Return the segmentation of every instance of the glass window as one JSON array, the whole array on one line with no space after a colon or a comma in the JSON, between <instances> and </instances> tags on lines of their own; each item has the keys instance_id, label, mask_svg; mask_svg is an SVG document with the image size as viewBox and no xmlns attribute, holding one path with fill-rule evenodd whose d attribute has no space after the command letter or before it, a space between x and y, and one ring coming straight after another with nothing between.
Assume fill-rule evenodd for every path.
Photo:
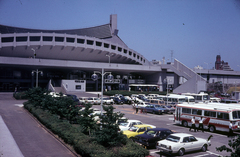
<instances>
[{"instance_id":1,"label":"glass window","mask_svg":"<svg viewBox=\"0 0 240 157\"><path fill-rule=\"evenodd\" d=\"M100 42L96 41L96 46L102 46L102 42Z\"/></svg>"},{"instance_id":2,"label":"glass window","mask_svg":"<svg viewBox=\"0 0 240 157\"><path fill-rule=\"evenodd\" d=\"M111 45L111 49L114 50L116 49L116 46L115 45Z\"/></svg>"},{"instance_id":3,"label":"glass window","mask_svg":"<svg viewBox=\"0 0 240 157\"><path fill-rule=\"evenodd\" d=\"M194 109L192 109L192 114L197 115L202 115L202 110Z\"/></svg>"},{"instance_id":4,"label":"glass window","mask_svg":"<svg viewBox=\"0 0 240 157\"><path fill-rule=\"evenodd\" d=\"M28 36L27 38L27 36L23 36L21 37L16 37L16 41L18 42L22 42L27 41Z\"/></svg>"},{"instance_id":5,"label":"glass window","mask_svg":"<svg viewBox=\"0 0 240 157\"><path fill-rule=\"evenodd\" d=\"M90 40L87 40L87 44L89 45L93 45L94 41Z\"/></svg>"},{"instance_id":6,"label":"glass window","mask_svg":"<svg viewBox=\"0 0 240 157\"><path fill-rule=\"evenodd\" d=\"M49 36L43 36L43 41L52 41L53 37Z\"/></svg>"},{"instance_id":7,"label":"glass window","mask_svg":"<svg viewBox=\"0 0 240 157\"><path fill-rule=\"evenodd\" d=\"M204 116L215 117L216 117L216 112L210 111L204 111Z\"/></svg>"},{"instance_id":8,"label":"glass window","mask_svg":"<svg viewBox=\"0 0 240 157\"><path fill-rule=\"evenodd\" d=\"M229 114L227 113L217 112L217 118L229 120Z\"/></svg>"},{"instance_id":9,"label":"glass window","mask_svg":"<svg viewBox=\"0 0 240 157\"><path fill-rule=\"evenodd\" d=\"M104 44L104 48L109 48L109 44L105 43Z\"/></svg>"},{"instance_id":10,"label":"glass window","mask_svg":"<svg viewBox=\"0 0 240 157\"><path fill-rule=\"evenodd\" d=\"M58 42L63 42L64 41L64 37L55 37L55 41Z\"/></svg>"},{"instance_id":11,"label":"glass window","mask_svg":"<svg viewBox=\"0 0 240 157\"><path fill-rule=\"evenodd\" d=\"M2 43L11 42L13 42L14 38L15 37L2 37Z\"/></svg>"},{"instance_id":12,"label":"glass window","mask_svg":"<svg viewBox=\"0 0 240 157\"><path fill-rule=\"evenodd\" d=\"M30 41L40 41L40 36L30 36Z\"/></svg>"},{"instance_id":13,"label":"glass window","mask_svg":"<svg viewBox=\"0 0 240 157\"><path fill-rule=\"evenodd\" d=\"M85 40L83 39L77 39L77 43L79 43L84 44Z\"/></svg>"},{"instance_id":14,"label":"glass window","mask_svg":"<svg viewBox=\"0 0 240 157\"><path fill-rule=\"evenodd\" d=\"M191 142L196 141L198 140L193 136L190 136L189 139Z\"/></svg>"},{"instance_id":15,"label":"glass window","mask_svg":"<svg viewBox=\"0 0 240 157\"><path fill-rule=\"evenodd\" d=\"M233 119L240 119L240 111L233 111L232 113Z\"/></svg>"},{"instance_id":16,"label":"glass window","mask_svg":"<svg viewBox=\"0 0 240 157\"><path fill-rule=\"evenodd\" d=\"M75 38L67 38L67 42L74 43L75 42Z\"/></svg>"},{"instance_id":17,"label":"glass window","mask_svg":"<svg viewBox=\"0 0 240 157\"><path fill-rule=\"evenodd\" d=\"M182 108L182 113L187 113L191 114L191 109L187 108Z\"/></svg>"}]
</instances>

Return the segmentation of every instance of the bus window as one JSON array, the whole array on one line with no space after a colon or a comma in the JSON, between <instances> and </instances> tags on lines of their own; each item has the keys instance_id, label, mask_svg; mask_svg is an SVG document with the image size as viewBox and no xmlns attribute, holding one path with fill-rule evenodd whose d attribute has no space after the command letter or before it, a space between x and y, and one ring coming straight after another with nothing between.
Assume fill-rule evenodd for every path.
<instances>
[{"instance_id":1,"label":"bus window","mask_svg":"<svg viewBox=\"0 0 240 157\"><path fill-rule=\"evenodd\" d=\"M191 109L187 108L182 108L182 113L187 113L191 114Z\"/></svg>"},{"instance_id":2,"label":"bus window","mask_svg":"<svg viewBox=\"0 0 240 157\"><path fill-rule=\"evenodd\" d=\"M204 116L215 117L216 117L216 112L208 111L204 111Z\"/></svg>"},{"instance_id":3,"label":"bus window","mask_svg":"<svg viewBox=\"0 0 240 157\"><path fill-rule=\"evenodd\" d=\"M192 114L197 115L202 115L202 110L194 109L192 109Z\"/></svg>"},{"instance_id":4,"label":"bus window","mask_svg":"<svg viewBox=\"0 0 240 157\"><path fill-rule=\"evenodd\" d=\"M217 112L217 118L228 120L229 120L229 114L227 113Z\"/></svg>"},{"instance_id":5,"label":"bus window","mask_svg":"<svg viewBox=\"0 0 240 157\"><path fill-rule=\"evenodd\" d=\"M179 103L185 102L185 98L179 98Z\"/></svg>"},{"instance_id":6,"label":"bus window","mask_svg":"<svg viewBox=\"0 0 240 157\"><path fill-rule=\"evenodd\" d=\"M232 113L233 119L239 119L240 117L240 111L233 111Z\"/></svg>"}]
</instances>

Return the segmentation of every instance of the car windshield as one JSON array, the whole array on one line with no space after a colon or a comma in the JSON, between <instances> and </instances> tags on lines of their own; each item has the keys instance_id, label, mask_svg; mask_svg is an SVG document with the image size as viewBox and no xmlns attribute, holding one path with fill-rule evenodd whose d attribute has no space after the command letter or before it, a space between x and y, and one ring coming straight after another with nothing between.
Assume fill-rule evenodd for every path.
<instances>
[{"instance_id":1,"label":"car windshield","mask_svg":"<svg viewBox=\"0 0 240 157\"><path fill-rule=\"evenodd\" d=\"M129 131L136 132L138 129L138 127L133 126L129 128Z\"/></svg>"},{"instance_id":2,"label":"car windshield","mask_svg":"<svg viewBox=\"0 0 240 157\"><path fill-rule=\"evenodd\" d=\"M128 122L121 122L120 121L119 126L127 126Z\"/></svg>"},{"instance_id":3,"label":"car windshield","mask_svg":"<svg viewBox=\"0 0 240 157\"><path fill-rule=\"evenodd\" d=\"M179 142L180 139L181 138L176 136L170 135L166 138L166 140L174 142Z\"/></svg>"},{"instance_id":4,"label":"car windshield","mask_svg":"<svg viewBox=\"0 0 240 157\"><path fill-rule=\"evenodd\" d=\"M144 133L151 136L155 136L157 132L153 130L149 130Z\"/></svg>"}]
</instances>

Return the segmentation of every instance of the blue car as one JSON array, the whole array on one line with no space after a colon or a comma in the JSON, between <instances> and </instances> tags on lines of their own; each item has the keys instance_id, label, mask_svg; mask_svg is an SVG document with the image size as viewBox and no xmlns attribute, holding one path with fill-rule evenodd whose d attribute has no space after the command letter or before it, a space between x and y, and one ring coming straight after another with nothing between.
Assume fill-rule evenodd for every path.
<instances>
[{"instance_id":1,"label":"blue car","mask_svg":"<svg viewBox=\"0 0 240 157\"><path fill-rule=\"evenodd\" d=\"M154 114L159 114L168 113L168 109L161 107L161 105L149 104L151 105L146 105L148 106L144 107L145 112L148 112Z\"/></svg>"}]
</instances>

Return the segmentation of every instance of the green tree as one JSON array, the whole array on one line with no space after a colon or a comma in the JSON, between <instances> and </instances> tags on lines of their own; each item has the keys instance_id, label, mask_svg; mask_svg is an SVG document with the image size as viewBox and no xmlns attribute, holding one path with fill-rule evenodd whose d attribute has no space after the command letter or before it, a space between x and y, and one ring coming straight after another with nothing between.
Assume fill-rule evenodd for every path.
<instances>
[{"instance_id":1,"label":"green tree","mask_svg":"<svg viewBox=\"0 0 240 157\"><path fill-rule=\"evenodd\" d=\"M115 113L113 112L115 108L112 106L105 106L104 104L103 109L107 112L102 115L99 116L100 120L100 123L98 124L99 128L96 132L96 134L95 134L97 142L101 144L106 147L120 146L126 144L127 140L126 136L121 133L123 132L119 132L119 127L117 123L118 120L122 118L124 114L120 113Z\"/></svg>"},{"instance_id":2,"label":"green tree","mask_svg":"<svg viewBox=\"0 0 240 157\"><path fill-rule=\"evenodd\" d=\"M87 103L89 104L85 104L85 109L79 112L78 123L80 124L82 128L82 132L85 134L91 135L91 132L94 132L96 130L97 126L95 119L94 120L95 115L91 114L93 113L93 109L91 109L92 105L92 104Z\"/></svg>"},{"instance_id":3,"label":"green tree","mask_svg":"<svg viewBox=\"0 0 240 157\"><path fill-rule=\"evenodd\" d=\"M220 146L222 147L217 147L216 150L222 152L222 151L231 152L231 157L239 157L240 151L240 136L238 136L236 137L228 142L229 147L225 146L227 145Z\"/></svg>"}]
</instances>

